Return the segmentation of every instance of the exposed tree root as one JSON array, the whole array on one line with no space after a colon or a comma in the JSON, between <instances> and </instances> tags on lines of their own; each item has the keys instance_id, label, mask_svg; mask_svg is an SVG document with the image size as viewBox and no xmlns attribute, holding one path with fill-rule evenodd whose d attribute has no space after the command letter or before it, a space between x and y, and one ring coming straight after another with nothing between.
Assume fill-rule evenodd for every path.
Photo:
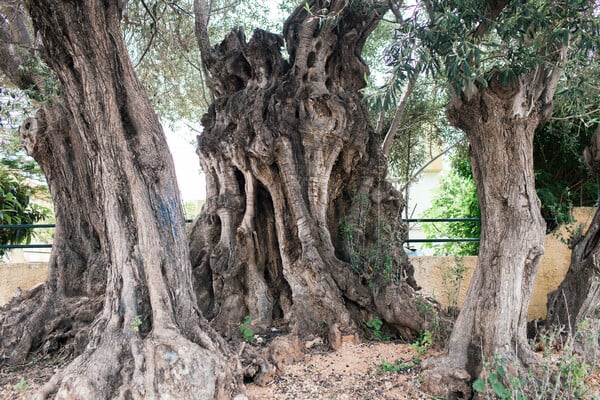
<instances>
[{"instance_id":1,"label":"exposed tree root","mask_svg":"<svg viewBox=\"0 0 600 400\"><path fill-rule=\"evenodd\" d=\"M235 385L232 376L237 367L235 358L231 358L226 361L220 356L220 348L205 335L201 344L196 344L188 340L174 329L154 331L144 338L135 332L116 332L104 334L98 344L91 343L85 351L62 371L54 376L50 381L37 395L36 399L44 399L53 396L57 399L145 399L162 398L179 399L195 399L232 398L243 391L240 385Z\"/></svg>"},{"instance_id":2,"label":"exposed tree root","mask_svg":"<svg viewBox=\"0 0 600 400\"><path fill-rule=\"evenodd\" d=\"M69 298L56 296L50 293L45 285L39 285L14 298L6 305L0 309L0 362L9 364L22 362L32 356L46 358L64 357L69 358L80 354L89 340L90 324L101 310L102 304L102 297L91 298L87 297L75 297Z\"/></svg>"}]
</instances>

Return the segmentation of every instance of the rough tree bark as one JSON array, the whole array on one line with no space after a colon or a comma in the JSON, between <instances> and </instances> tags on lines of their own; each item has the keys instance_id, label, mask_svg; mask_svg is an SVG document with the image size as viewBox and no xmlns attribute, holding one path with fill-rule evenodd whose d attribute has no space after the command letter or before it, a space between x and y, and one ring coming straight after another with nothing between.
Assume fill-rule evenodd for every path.
<instances>
[{"instance_id":1,"label":"rough tree bark","mask_svg":"<svg viewBox=\"0 0 600 400\"><path fill-rule=\"evenodd\" d=\"M69 200L82 202L71 207L87 207L100 213L91 217L91 233L105 258L105 291L103 307L91 325L90 340L84 352L62 371L56 374L38 396L54 395L58 398L97 399L128 398L228 398L240 388L235 376L237 365L226 344L208 325L197 309L179 195L173 167L162 129L136 76L127 54L120 29L121 10L118 1L46 1L30 0L27 4L31 18L43 41L46 61L60 81L72 149L82 154L64 153L52 154L52 157L73 157L80 161L70 164L85 181L89 190L86 196ZM44 137L45 120L41 118L24 129L30 137ZM57 183L73 176L59 169L61 162L50 159ZM60 263L60 254L55 251L56 262Z\"/></svg>"},{"instance_id":2,"label":"rough tree bark","mask_svg":"<svg viewBox=\"0 0 600 400\"><path fill-rule=\"evenodd\" d=\"M541 215L539 200L536 193L533 166L533 138L537 127L551 115L552 101L560 70L538 66L532 73L522 75L514 84L503 84L496 78L491 80L488 87L477 86L470 92L460 97L455 95L447 108L447 114L451 123L465 132L470 142L472 165L481 211L482 234L477 266L465 301L443 355L426 363L426 386L430 392L454 399L471 397L471 381L480 375L484 361L493 360L496 355L507 360L507 366L516 366L514 373L536 362L526 338L527 311L534 279L540 259L544 251L545 222Z\"/></svg>"},{"instance_id":3,"label":"rough tree bark","mask_svg":"<svg viewBox=\"0 0 600 400\"><path fill-rule=\"evenodd\" d=\"M0 356L3 362L17 363L22 361L35 352L37 357L60 351L62 356L71 356L80 353L87 342L90 323L101 309L102 299L105 287L108 254L100 244L98 226L103 212L92 202L86 201L93 188L91 179L85 174L86 156L70 127L69 114L56 93L52 93L47 83L53 78L32 67L36 64L35 44L30 34L28 16L19 2L2 3L1 12L3 19L0 28L0 67L3 73L19 88L40 99L51 99L51 103L46 103L38 112L35 118L28 119L21 127L21 136L28 153L35 158L44 172L53 198L57 224L52 255L48 267L48 278L44 285L35 288L14 299L2 309L0 319Z\"/></svg>"},{"instance_id":4,"label":"rough tree bark","mask_svg":"<svg viewBox=\"0 0 600 400\"><path fill-rule=\"evenodd\" d=\"M247 314L258 328L280 322L301 336L326 335L328 329L354 334L364 321L376 314L407 338L428 327L430 317L416 303L413 270L401 246L407 227L399 220L403 202L400 194L384 179L386 170L380 149L381 139L372 129L359 90L365 86L364 76L368 69L360 57L362 45L381 17L382 7L343 1L309 1L310 14L303 5L295 10L284 25L283 37L257 29L248 42L242 30L233 30L218 47L209 46L205 3L197 0L195 6L198 41L215 100L203 120L204 133L198 137L200 162L207 176L207 202L191 230L190 247L200 306L220 331L232 335ZM281 55L284 39L289 57Z\"/></svg>"},{"instance_id":5,"label":"rough tree bark","mask_svg":"<svg viewBox=\"0 0 600 400\"><path fill-rule=\"evenodd\" d=\"M546 324L551 327L566 327L568 333L574 334L575 342L575 350L590 362L597 362L600 358L600 339L598 335L600 327L600 212L597 210L591 223L586 232L580 232L573 239L571 261L569 269L565 278L558 288L548 295L547 319ZM590 145L584 150L584 159L587 165L594 174L600 174L600 125L594 135Z\"/></svg>"}]
</instances>

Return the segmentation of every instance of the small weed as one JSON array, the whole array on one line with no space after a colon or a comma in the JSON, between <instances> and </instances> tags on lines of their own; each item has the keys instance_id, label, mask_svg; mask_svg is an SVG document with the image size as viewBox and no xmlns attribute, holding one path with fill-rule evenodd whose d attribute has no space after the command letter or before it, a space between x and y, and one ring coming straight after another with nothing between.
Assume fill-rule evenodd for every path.
<instances>
[{"instance_id":1,"label":"small weed","mask_svg":"<svg viewBox=\"0 0 600 400\"><path fill-rule=\"evenodd\" d=\"M245 341L249 343L254 343L255 339L254 334L254 332L250 327L252 320L250 316L246 316L243 322L241 323L239 328L242 335Z\"/></svg>"},{"instance_id":2,"label":"small weed","mask_svg":"<svg viewBox=\"0 0 600 400\"><path fill-rule=\"evenodd\" d=\"M486 379L478 379L474 381L472 386L474 391L481 393L488 393L488 397L492 392L498 399L508 399L512 398L512 392L507 388L503 382L507 375L504 367L506 360L504 359L496 359L492 365L492 372L488 375ZM510 382L517 387L521 387L521 382L519 381ZM527 400L526 397L517 396L516 399L521 400Z\"/></svg>"},{"instance_id":3,"label":"small weed","mask_svg":"<svg viewBox=\"0 0 600 400\"><path fill-rule=\"evenodd\" d=\"M385 359L381 361L379 368L382 372L392 372L396 373L408 371L416 366L413 362L408 362L398 361L392 364L392 363L387 362Z\"/></svg>"},{"instance_id":4,"label":"small weed","mask_svg":"<svg viewBox=\"0 0 600 400\"><path fill-rule=\"evenodd\" d=\"M383 326L383 322L378 316L371 321L367 322L367 327L370 328L372 338L377 341L388 341L390 338L388 333L384 332L383 333L381 329Z\"/></svg>"},{"instance_id":5,"label":"small weed","mask_svg":"<svg viewBox=\"0 0 600 400\"><path fill-rule=\"evenodd\" d=\"M488 399L544 400L549 399L583 399L588 398L588 389L585 382L590 372L591 367L578 355L574 351L574 338L570 337L563 346L562 353L559 357L554 356L550 349L556 335L561 333L556 333L542 339L547 345L544 352L543 357L538 366L517 377L507 373L506 358L495 358L493 362L484 364L484 378L475 380L472 386L474 391L479 393L479 398Z\"/></svg>"},{"instance_id":6,"label":"small weed","mask_svg":"<svg viewBox=\"0 0 600 400\"><path fill-rule=\"evenodd\" d=\"M14 386L15 389L21 391L27 391L29 388L26 381L24 377L21 377L20 381L16 384Z\"/></svg>"},{"instance_id":7,"label":"small weed","mask_svg":"<svg viewBox=\"0 0 600 400\"><path fill-rule=\"evenodd\" d=\"M132 330L139 332L140 326L141 326L143 322L142 319L140 315L136 315L130 324Z\"/></svg>"},{"instance_id":8,"label":"small weed","mask_svg":"<svg viewBox=\"0 0 600 400\"><path fill-rule=\"evenodd\" d=\"M433 335L431 331L425 330L421 332L419 338L415 342L411 344L411 347L417 352L417 356L414 357L413 360L415 364L419 364L422 358L426 354L433 343Z\"/></svg>"}]
</instances>

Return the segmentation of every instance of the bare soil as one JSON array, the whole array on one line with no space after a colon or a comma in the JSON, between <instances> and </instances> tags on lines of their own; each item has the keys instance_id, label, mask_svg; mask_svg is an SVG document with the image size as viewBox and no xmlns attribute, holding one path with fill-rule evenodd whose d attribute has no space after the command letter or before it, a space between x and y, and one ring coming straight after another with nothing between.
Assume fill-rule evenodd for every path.
<instances>
[{"instance_id":1,"label":"bare soil","mask_svg":"<svg viewBox=\"0 0 600 400\"><path fill-rule=\"evenodd\" d=\"M383 370L382 362L390 364L404 363L412 366L417 353L409 344L386 342L368 342L359 344L345 343L337 352L312 349L305 357L304 361L289 365L284 372L263 388L252 384L247 385L250 400L364 400L405 400L432 399L432 397L420 391L419 367L412 367L401 372ZM57 371L65 365L66 361L52 363L44 361L28 363L17 367L0 369L0 400L19 400L27 398L43 385ZM590 399L600 399L600 370L596 370L587 382L590 388ZM427 356L432 356L437 353L430 349Z\"/></svg>"},{"instance_id":2,"label":"bare soil","mask_svg":"<svg viewBox=\"0 0 600 400\"><path fill-rule=\"evenodd\" d=\"M336 400L354 399L369 400L397 400L430 399L427 395L419 390L418 367L411 367L401 372L385 371L382 366L382 362L393 365L400 363L413 366L413 360L418 354L410 345L398 343L382 342L368 342L359 344L345 343L339 351L315 352L307 354L304 361L289 366L267 386L261 387L252 384L248 385L248 393L250 400L274 399L313 400L319 399Z\"/></svg>"}]
</instances>

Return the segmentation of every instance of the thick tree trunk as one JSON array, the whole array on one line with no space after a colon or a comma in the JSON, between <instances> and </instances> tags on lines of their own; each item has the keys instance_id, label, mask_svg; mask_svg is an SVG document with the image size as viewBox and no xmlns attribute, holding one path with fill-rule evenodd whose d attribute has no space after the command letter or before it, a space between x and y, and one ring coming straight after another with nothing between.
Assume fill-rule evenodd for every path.
<instances>
[{"instance_id":1,"label":"thick tree trunk","mask_svg":"<svg viewBox=\"0 0 600 400\"><path fill-rule=\"evenodd\" d=\"M21 134L28 153L36 159L45 173L55 206L56 226L53 249L48 269L48 278L44 285L13 299L2 311L0 345L3 360L13 362L23 361L31 353L35 352L38 357L60 351L63 356L79 354L87 343L89 326L100 310L106 283L106 273L108 256L101 245L98 227L101 215L96 205L88 200L92 187L90 178L83 175L86 157L69 128L67 110L59 106L49 106L40 110L35 117L27 119L21 128Z\"/></svg>"},{"instance_id":2,"label":"thick tree trunk","mask_svg":"<svg viewBox=\"0 0 600 400\"><path fill-rule=\"evenodd\" d=\"M582 355L590 362L597 362L600 358L600 339L598 335L600 328L600 235L600 211L597 210L591 223L586 232L578 232L579 237L573 237L571 261L566 277L556 290L548 295L547 325L551 327L566 327L566 332L572 334L575 340L575 350ZM584 158L589 168L596 174L600 173L600 125L592 138L592 144L584 151Z\"/></svg>"},{"instance_id":3,"label":"thick tree trunk","mask_svg":"<svg viewBox=\"0 0 600 400\"><path fill-rule=\"evenodd\" d=\"M447 110L450 122L465 131L471 145L472 165L480 203L482 223L482 235L477 266L463 307L455 324L444 355L426 363L427 387L432 393L456 398L470 398L471 383L482 371L484 361L493 360L496 356L505 359L514 372L520 373L524 367L535 363L535 358L528 344L526 334L527 312L534 279L540 259L544 251L545 222L541 215L535 188L533 165L533 136L540 122L549 116L558 74L539 68L536 72L523 77L512 85L492 80L487 88L480 87L468 98L454 98Z\"/></svg>"},{"instance_id":4,"label":"thick tree trunk","mask_svg":"<svg viewBox=\"0 0 600 400\"><path fill-rule=\"evenodd\" d=\"M53 394L60 398L101 399L118 398L228 398L239 389L235 378L236 364L225 343L211 329L197 310L179 195L172 164L162 130L129 61L119 28L121 12L117 2L85 1L52 2L32 0L28 2L31 17L44 42L46 60L59 78L68 128L44 132L47 122L57 117L46 112L24 127L24 133L38 142L52 134L51 139L69 144L57 149L70 150L46 155L47 170L55 174L49 179L55 201L70 201L70 205L91 213L88 219L74 222L75 232L62 232L71 225L62 219L70 215L57 215L60 240L80 240L70 234L85 234L100 259L91 259L83 250L80 264L67 264L90 277L89 293L105 293L103 308L91 325L90 341L84 352L61 372L57 373L41 393L41 397ZM61 253L74 248L59 241L54 252L52 274L65 269ZM85 184L78 197L66 199L60 189L81 183ZM49 281L61 284L60 277ZM68 291L69 282L65 282L63 290ZM98 285L103 280L105 291ZM65 171L68 166L76 170Z\"/></svg>"},{"instance_id":5,"label":"thick tree trunk","mask_svg":"<svg viewBox=\"0 0 600 400\"><path fill-rule=\"evenodd\" d=\"M403 202L399 193L384 179L386 170L380 148L381 138L372 130L359 90L365 86L364 76L368 69L359 56L365 40L380 18L379 8L361 4L348 5L345 1L308 2L314 13L327 9L328 18L321 20L301 6L287 20L283 30L290 59L282 57L283 38L257 29L248 43L242 31L234 31L218 46L210 48L203 33L206 27L201 2L196 2L199 41L216 100L203 120L204 132L198 139L201 164L207 175L207 203L191 230L190 248L201 308L220 330L232 335L246 315L250 315L256 327L267 327L278 321L290 327L294 334L323 335L330 329L350 334L375 314L380 315L402 335L409 337L428 326L428 316L416 305L413 271L401 246L407 228L400 220Z\"/></svg>"},{"instance_id":6,"label":"thick tree trunk","mask_svg":"<svg viewBox=\"0 0 600 400\"><path fill-rule=\"evenodd\" d=\"M44 172L53 198L57 225L47 281L43 286L22 294L2 309L0 320L0 356L3 362L21 362L34 352L39 357L60 351L62 356L72 356L80 353L87 342L90 323L101 309L102 298L105 288L108 255L100 244L99 222L103 213L94 203L86 200L93 191L93 180L85 174L87 158L76 135L71 131L69 113L55 93L48 91L51 77L42 75L41 71L26 66L36 65L34 43L28 29L28 15L19 2L11 2L0 7L0 12L5 18L0 26L0 69L21 90L33 92L37 98L47 97L52 100L39 110L35 118L29 118L21 127L21 137L28 153L34 157Z\"/></svg>"}]
</instances>

